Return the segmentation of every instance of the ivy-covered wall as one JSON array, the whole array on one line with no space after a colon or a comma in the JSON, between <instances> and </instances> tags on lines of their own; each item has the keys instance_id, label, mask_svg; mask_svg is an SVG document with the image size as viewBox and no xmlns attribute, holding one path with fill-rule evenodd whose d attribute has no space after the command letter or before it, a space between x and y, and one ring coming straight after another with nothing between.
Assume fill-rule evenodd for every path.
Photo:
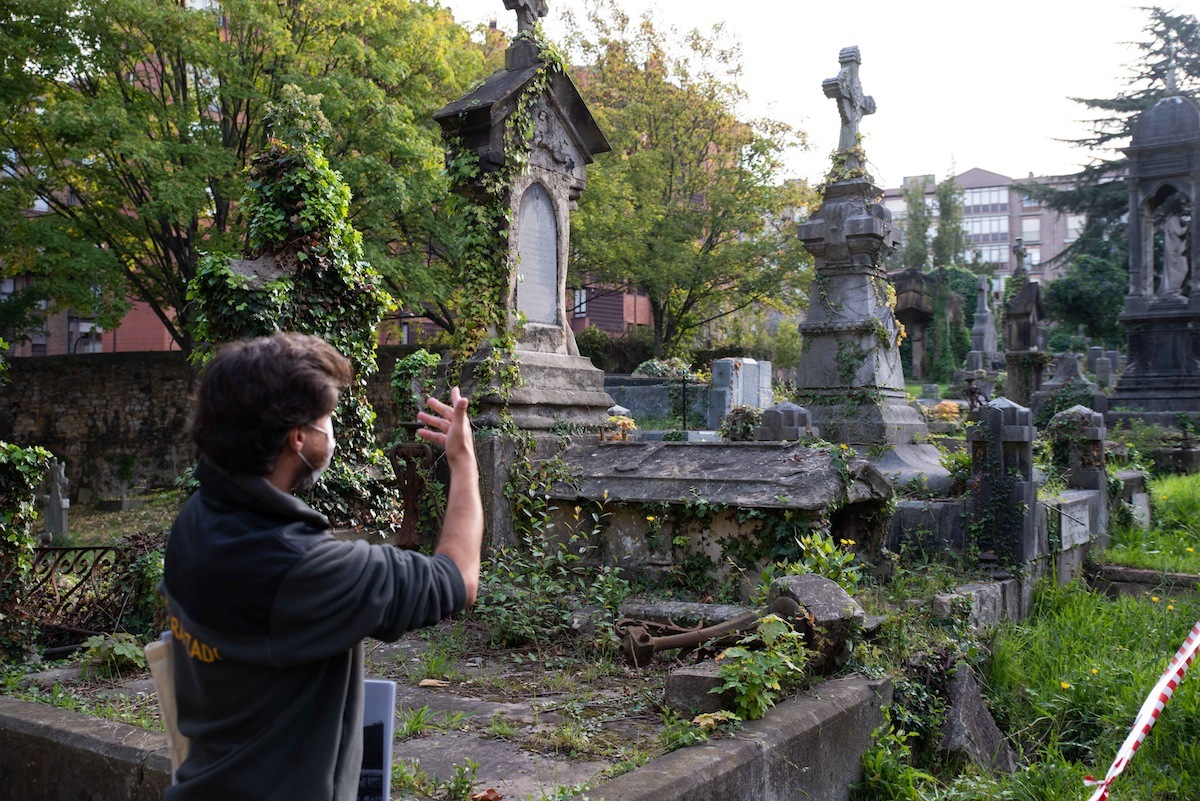
<instances>
[{"instance_id":1,"label":"ivy-covered wall","mask_svg":"<svg viewBox=\"0 0 1200 801\"><path fill-rule=\"evenodd\" d=\"M117 496L123 487L170 486L176 476L195 461L187 425L192 376L181 353L146 352L21 358L10 360L9 384L0 388L0 439L23 445L42 445L66 463L72 501L84 487L96 497ZM379 370L367 380L367 395L377 414L374 433L381 446L389 441L398 421L388 382L394 363L413 348L388 346L378 349Z\"/></svg>"}]
</instances>

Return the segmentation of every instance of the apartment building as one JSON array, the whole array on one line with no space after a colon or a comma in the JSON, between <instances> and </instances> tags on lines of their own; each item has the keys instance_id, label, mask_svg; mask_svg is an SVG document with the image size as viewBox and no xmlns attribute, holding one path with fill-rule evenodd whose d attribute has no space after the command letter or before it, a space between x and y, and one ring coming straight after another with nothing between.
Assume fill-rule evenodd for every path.
<instances>
[{"instance_id":1,"label":"apartment building","mask_svg":"<svg viewBox=\"0 0 1200 801\"><path fill-rule=\"evenodd\" d=\"M973 168L955 176L955 183L963 189L964 223L968 247L965 259L971 262L976 252L982 262L994 265L996 278L1004 278L1011 274L1017 264L1013 249L1019 237L1027 253L1025 261L1031 280L1043 282L1054 280L1066 268L1064 264L1046 264L1079 237L1084 225L1084 215L1060 214L1017 191L1015 178L978 168ZM937 229L937 208L934 196L936 182L932 175L905 177L903 187L885 189L884 202L903 232L903 221L906 215L905 188L915 183L924 184L926 200L931 216L930 237ZM1061 177L1035 177L1031 175L1023 181L1054 185L1069 180Z\"/></svg>"}]
</instances>

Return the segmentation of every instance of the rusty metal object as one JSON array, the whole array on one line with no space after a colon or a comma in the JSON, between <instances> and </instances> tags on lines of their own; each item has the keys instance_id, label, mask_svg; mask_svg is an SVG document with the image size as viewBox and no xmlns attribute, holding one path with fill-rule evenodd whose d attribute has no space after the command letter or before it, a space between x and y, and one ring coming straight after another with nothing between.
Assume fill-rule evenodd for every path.
<instances>
[{"instance_id":1,"label":"rusty metal object","mask_svg":"<svg viewBox=\"0 0 1200 801\"><path fill-rule=\"evenodd\" d=\"M651 633L649 624L628 621L623 627L624 634L622 649L626 662L633 667L645 667L651 662L656 652L679 648L685 653L713 640L752 628L767 614L774 614L787 620L794 620L802 609L792 598L779 597L764 611L752 611L715 625L686 630L663 636L655 636Z\"/></svg>"},{"instance_id":2,"label":"rusty metal object","mask_svg":"<svg viewBox=\"0 0 1200 801\"><path fill-rule=\"evenodd\" d=\"M435 459L433 447L416 436L416 431L421 427L421 423L401 423L401 427L407 431L412 440L399 443L390 449L388 453L403 498L403 514L395 543L399 548L414 549L421 547L422 537L416 526L420 497L424 489L424 481L420 469L431 470Z\"/></svg>"},{"instance_id":3,"label":"rusty metal object","mask_svg":"<svg viewBox=\"0 0 1200 801\"><path fill-rule=\"evenodd\" d=\"M85 547L48 546L35 548L25 608L41 630L39 644L50 647L79 642L88 636L124 630L130 624L149 625L151 621L127 619L130 614L144 614L145 597L154 593L153 571L142 569L139 560L162 547L162 540L152 535L141 535L141 540L128 544Z\"/></svg>"}]
</instances>

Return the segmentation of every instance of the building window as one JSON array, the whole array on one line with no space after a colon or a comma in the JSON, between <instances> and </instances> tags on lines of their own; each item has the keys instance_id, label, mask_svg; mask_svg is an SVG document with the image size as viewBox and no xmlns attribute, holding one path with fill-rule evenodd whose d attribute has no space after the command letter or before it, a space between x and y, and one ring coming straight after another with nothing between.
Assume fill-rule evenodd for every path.
<instances>
[{"instance_id":1,"label":"building window","mask_svg":"<svg viewBox=\"0 0 1200 801\"><path fill-rule=\"evenodd\" d=\"M982 262L992 264L1006 264L1008 260L1008 250L1007 246L1001 245L983 245L978 248Z\"/></svg>"},{"instance_id":2,"label":"building window","mask_svg":"<svg viewBox=\"0 0 1200 801\"><path fill-rule=\"evenodd\" d=\"M1040 264L1040 247L1035 246L1033 247L1027 247L1026 263L1031 267L1036 266Z\"/></svg>"},{"instance_id":3,"label":"building window","mask_svg":"<svg viewBox=\"0 0 1200 801\"><path fill-rule=\"evenodd\" d=\"M1022 236L1025 242L1037 242L1041 240L1041 220L1037 217L1024 217L1022 220Z\"/></svg>"},{"instance_id":4,"label":"building window","mask_svg":"<svg viewBox=\"0 0 1200 801\"><path fill-rule=\"evenodd\" d=\"M1041 206L1041 202L1035 198L1026 195L1022 195L1022 208L1037 208Z\"/></svg>"},{"instance_id":5,"label":"building window","mask_svg":"<svg viewBox=\"0 0 1200 801\"><path fill-rule=\"evenodd\" d=\"M968 217L964 221L967 232L973 242L978 243L1000 241L1006 241L1009 227L1009 220L1007 216L995 216Z\"/></svg>"},{"instance_id":6,"label":"building window","mask_svg":"<svg viewBox=\"0 0 1200 801\"><path fill-rule=\"evenodd\" d=\"M1075 241L1079 238L1083 231L1086 223L1086 215L1082 214L1068 214L1066 218L1066 231L1065 242L1070 243Z\"/></svg>"},{"instance_id":7,"label":"building window","mask_svg":"<svg viewBox=\"0 0 1200 801\"><path fill-rule=\"evenodd\" d=\"M6 300L12 296L15 292L15 281L12 277L0 279L0 301Z\"/></svg>"},{"instance_id":8,"label":"building window","mask_svg":"<svg viewBox=\"0 0 1200 801\"><path fill-rule=\"evenodd\" d=\"M582 318L587 317L587 289L574 289L574 295L573 316L576 318Z\"/></svg>"},{"instance_id":9,"label":"building window","mask_svg":"<svg viewBox=\"0 0 1200 801\"><path fill-rule=\"evenodd\" d=\"M984 187L965 190L963 195L964 213L969 214L991 213L1008 210L1008 187Z\"/></svg>"}]
</instances>

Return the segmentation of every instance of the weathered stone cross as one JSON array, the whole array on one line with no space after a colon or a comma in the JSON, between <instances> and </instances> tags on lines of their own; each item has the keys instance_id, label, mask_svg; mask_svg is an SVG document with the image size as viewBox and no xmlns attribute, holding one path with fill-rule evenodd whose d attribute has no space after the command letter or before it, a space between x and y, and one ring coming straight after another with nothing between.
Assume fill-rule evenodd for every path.
<instances>
[{"instance_id":1,"label":"weathered stone cross","mask_svg":"<svg viewBox=\"0 0 1200 801\"><path fill-rule=\"evenodd\" d=\"M849 153L858 146L859 124L864 115L875 113L876 107L873 96L864 96L858 74L861 58L858 46L842 48L839 54L839 62L842 67L837 77L824 80L822 86L825 95L837 100L842 123L839 140L838 152Z\"/></svg>"},{"instance_id":2,"label":"weathered stone cross","mask_svg":"<svg viewBox=\"0 0 1200 801\"><path fill-rule=\"evenodd\" d=\"M518 33L532 31L538 18L546 16L548 12L548 0L503 0L506 10L516 10L518 21Z\"/></svg>"}]
</instances>

